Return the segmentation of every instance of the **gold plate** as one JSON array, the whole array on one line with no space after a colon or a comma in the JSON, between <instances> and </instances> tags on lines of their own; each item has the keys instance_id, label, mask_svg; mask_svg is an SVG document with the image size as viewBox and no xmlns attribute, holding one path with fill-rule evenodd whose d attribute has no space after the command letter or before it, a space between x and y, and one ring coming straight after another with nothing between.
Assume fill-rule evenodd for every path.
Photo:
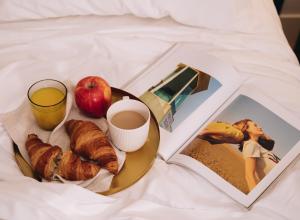
<instances>
[{"instance_id":1,"label":"gold plate","mask_svg":"<svg viewBox=\"0 0 300 220\"><path fill-rule=\"evenodd\" d=\"M152 112L151 113L151 117L148 138L146 142L138 151L126 153L126 159L123 166L121 170L113 179L109 190L104 192L98 192L101 194L106 195L110 195L123 190L123 189L127 188L137 182L140 178L144 176L151 167L154 161L157 154L160 138L159 127ZM32 170L30 166L22 156L19 151L16 145L14 145L15 158L19 167L24 175L40 180L37 176ZM113 103L119 100L124 96L128 96L132 99L141 100L133 95L123 90L112 87L112 103Z\"/></svg>"}]
</instances>

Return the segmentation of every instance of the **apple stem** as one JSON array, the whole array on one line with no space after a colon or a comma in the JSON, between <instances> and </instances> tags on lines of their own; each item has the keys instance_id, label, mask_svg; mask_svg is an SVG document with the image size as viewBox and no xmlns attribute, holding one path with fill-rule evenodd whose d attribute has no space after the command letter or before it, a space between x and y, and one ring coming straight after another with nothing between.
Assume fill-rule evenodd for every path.
<instances>
[{"instance_id":1,"label":"apple stem","mask_svg":"<svg viewBox=\"0 0 300 220\"><path fill-rule=\"evenodd\" d=\"M91 89L95 87L96 86L94 82L90 82L88 85L88 88Z\"/></svg>"}]
</instances>

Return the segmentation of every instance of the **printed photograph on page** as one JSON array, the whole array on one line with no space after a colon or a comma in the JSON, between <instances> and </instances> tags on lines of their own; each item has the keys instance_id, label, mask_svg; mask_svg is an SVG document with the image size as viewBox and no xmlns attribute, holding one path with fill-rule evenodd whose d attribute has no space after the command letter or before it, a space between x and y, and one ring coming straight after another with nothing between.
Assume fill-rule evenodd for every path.
<instances>
[{"instance_id":1,"label":"printed photograph on page","mask_svg":"<svg viewBox=\"0 0 300 220\"><path fill-rule=\"evenodd\" d=\"M215 92L221 87L221 83L213 77L206 73L185 64L180 63L171 70L169 75L161 80L158 84L152 86L144 93L139 97L143 102L147 104L154 114L160 126L170 132L174 131L175 128L198 107Z\"/></svg>"},{"instance_id":2,"label":"printed photograph on page","mask_svg":"<svg viewBox=\"0 0 300 220\"><path fill-rule=\"evenodd\" d=\"M200 162L242 192L247 194L259 184L264 178L281 160L293 147L300 139L300 132L295 128L266 108L252 99L244 95L240 95L213 120L203 129L197 133L197 135L180 153L188 156Z\"/></svg>"}]
</instances>

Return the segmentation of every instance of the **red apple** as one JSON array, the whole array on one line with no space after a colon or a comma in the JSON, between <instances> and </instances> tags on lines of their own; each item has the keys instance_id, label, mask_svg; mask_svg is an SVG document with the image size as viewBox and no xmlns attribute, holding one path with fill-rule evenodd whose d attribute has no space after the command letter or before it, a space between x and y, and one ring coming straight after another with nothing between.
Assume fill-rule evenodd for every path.
<instances>
[{"instance_id":1,"label":"red apple","mask_svg":"<svg viewBox=\"0 0 300 220\"><path fill-rule=\"evenodd\" d=\"M101 117L105 115L108 109L111 104L111 88L107 82L103 78L96 76L89 76L80 80L77 84L75 90L75 100L78 107L82 112L88 116L93 117Z\"/></svg>"}]
</instances>

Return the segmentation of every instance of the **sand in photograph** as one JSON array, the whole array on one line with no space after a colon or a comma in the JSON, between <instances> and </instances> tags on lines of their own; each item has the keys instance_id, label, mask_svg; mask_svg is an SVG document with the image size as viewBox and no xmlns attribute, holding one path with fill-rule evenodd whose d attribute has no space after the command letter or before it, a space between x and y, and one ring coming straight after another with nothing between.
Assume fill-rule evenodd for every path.
<instances>
[{"instance_id":1,"label":"sand in photograph","mask_svg":"<svg viewBox=\"0 0 300 220\"><path fill-rule=\"evenodd\" d=\"M246 194L250 191L249 190L245 178L245 165L244 160L241 153L238 149L238 146L233 145L229 144L215 144L213 145L206 141L196 137L182 153L186 155L190 156L197 160L201 162L212 170L227 181Z\"/></svg>"}]
</instances>

